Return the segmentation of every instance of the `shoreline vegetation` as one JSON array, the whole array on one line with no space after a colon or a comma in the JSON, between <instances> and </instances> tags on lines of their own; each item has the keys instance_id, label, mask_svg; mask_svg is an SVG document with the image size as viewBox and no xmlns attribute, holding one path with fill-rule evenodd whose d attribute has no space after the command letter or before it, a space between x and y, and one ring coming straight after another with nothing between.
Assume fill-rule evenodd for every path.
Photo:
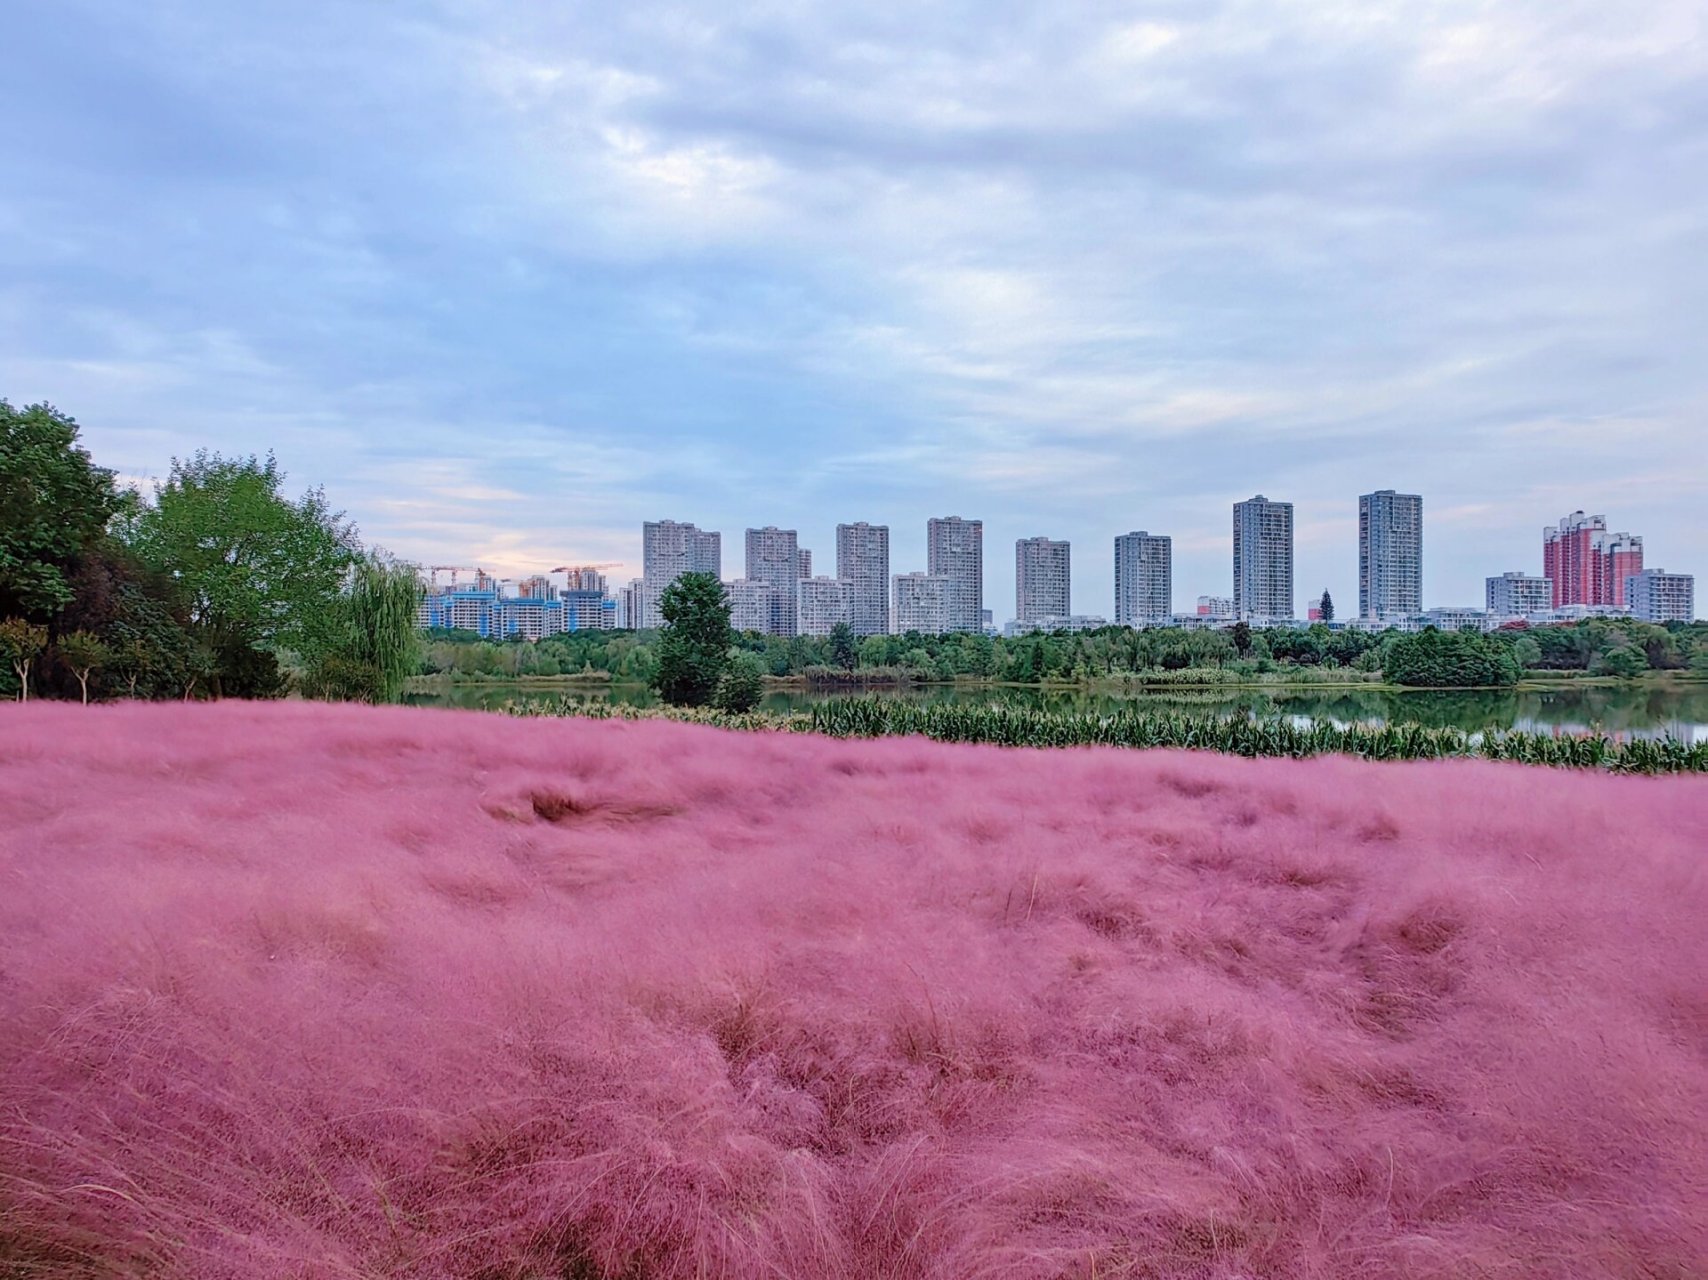
<instances>
[{"instance_id":1,"label":"shoreline vegetation","mask_svg":"<svg viewBox=\"0 0 1708 1280\"><path fill-rule=\"evenodd\" d=\"M809 675L763 676L766 690L814 692L844 689L902 689L1021 690L1047 692L1105 692L1195 689L1256 690L1317 690L1342 686L1356 691L1398 694L1440 692L1440 687L1396 684L1382 679L1380 673L1299 670L1249 675L1210 668L1167 673L1031 682L960 676L949 678L889 674L849 679L827 679ZM1561 688L1692 688L1708 685L1708 675L1689 671L1647 671L1631 676L1615 676L1578 671L1527 670L1514 685L1451 686L1453 692L1530 692ZM423 693L463 686L541 688L605 688L634 689L646 687L643 681L602 671L582 671L554 675L444 672L411 676L404 685L404 693Z\"/></svg>"},{"instance_id":2,"label":"shoreline vegetation","mask_svg":"<svg viewBox=\"0 0 1708 1280\"><path fill-rule=\"evenodd\" d=\"M1652 625L1628 619L1592 619L1579 623L1483 632L1361 632L1323 626L1254 628L1239 623L1225 630L1105 627L1095 631L1004 637L920 634L855 637L844 628L826 637L783 637L727 632L729 649L771 689L827 690L957 686L1064 690L1217 688L1502 689L1629 682L1652 678L1708 680L1708 623ZM458 683L551 679L653 684L666 631L571 632L535 640L484 638L470 632L426 631L419 674Z\"/></svg>"},{"instance_id":3,"label":"shoreline vegetation","mask_svg":"<svg viewBox=\"0 0 1708 1280\"><path fill-rule=\"evenodd\" d=\"M727 712L705 707L636 707L563 698L552 704L508 702L503 710L513 717L680 722L744 732L802 733L841 738L922 737L936 741L1023 747L1111 746L1135 749L1184 749L1258 758L1302 759L1326 755L1344 755L1373 761L1471 759L1647 775L1708 773L1708 742L1691 744L1674 737L1621 740L1602 734L1552 734L1519 730L1486 732L1408 724L1300 724L1290 717L1211 716L1131 710L1108 713L1057 711L999 705L919 704L880 698L830 700L802 712Z\"/></svg>"}]
</instances>

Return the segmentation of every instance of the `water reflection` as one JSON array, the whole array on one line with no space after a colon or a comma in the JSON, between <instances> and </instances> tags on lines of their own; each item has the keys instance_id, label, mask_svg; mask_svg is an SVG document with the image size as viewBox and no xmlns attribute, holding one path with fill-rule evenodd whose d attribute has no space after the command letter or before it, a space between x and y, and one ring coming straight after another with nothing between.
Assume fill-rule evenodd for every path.
<instances>
[{"instance_id":1,"label":"water reflection","mask_svg":"<svg viewBox=\"0 0 1708 1280\"><path fill-rule=\"evenodd\" d=\"M1708 684L1665 684L1644 682L1625 687L1569 687L1530 691L1421 690L1398 693L1349 688L1314 690L1246 690L1139 693L1011 687L993 688L926 686L881 694L923 702L1000 703L1063 710L1107 712L1123 707L1211 715L1246 714L1258 717L1280 715L1341 723L1409 723L1474 731L1518 729L1545 732L1601 732L1619 738L1672 735L1688 742L1708 740ZM494 685L450 685L406 697L413 704L496 709L513 700L554 700L566 694L562 686ZM612 701L641 706L657 705L656 695L642 686L611 685L571 689L566 696L589 701ZM792 689L770 691L761 706L770 711L802 710L831 695Z\"/></svg>"}]
</instances>

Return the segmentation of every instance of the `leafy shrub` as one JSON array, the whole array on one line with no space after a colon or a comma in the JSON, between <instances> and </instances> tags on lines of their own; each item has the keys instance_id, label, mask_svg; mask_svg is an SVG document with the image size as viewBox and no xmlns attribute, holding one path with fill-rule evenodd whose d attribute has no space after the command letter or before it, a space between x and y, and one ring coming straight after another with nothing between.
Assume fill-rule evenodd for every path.
<instances>
[{"instance_id":1,"label":"leafy shrub","mask_svg":"<svg viewBox=\"0 0 1708 1280\"><path fill-rule=\"evenodd\" d=\"M1595 673L1628 678L1637 676L1649 669L1649 662L1645 655L1631 645L1619 645L1600 655L1592 662L1590 670Z\"/></svg>"},{"instance_id":2,"label":"leafy shrub","mask_svg":"<svg viewBox=\"0 0 1708 1280\"><path fill-rule=\"evenodd\" d=\"M320 700L376 703L386 701L386 680L375 665L338 653L322 655L309 668L302 680L302 692L307 697Z\"/></svg>"},{"instance_id":3,"label":"leafy shrub","mask_svg":"<svg viewBox=\"0 0 1708 1280\"><path fill-rule=\"evenodd\" d=\"M1394 683L1419 687L1503 687L1516 683L1519 669L1511 651L1504 642L1474 631L1444 632L1432 627L1418 633L1393 636L1385 643L1383 673Z\"/></svg>"},{"instance_id":4,"label":"leafy shrub","mask_svg":"<svg viewBox=\"0 0 1708 1280\"><path fill-rule=\"evenodd\" d=\"M718 710L737 714L751 711L758 705L764 693L763 668L757 656L741 651L733 651L718 684L712 703Z\"/></svg>"}]
</instances>

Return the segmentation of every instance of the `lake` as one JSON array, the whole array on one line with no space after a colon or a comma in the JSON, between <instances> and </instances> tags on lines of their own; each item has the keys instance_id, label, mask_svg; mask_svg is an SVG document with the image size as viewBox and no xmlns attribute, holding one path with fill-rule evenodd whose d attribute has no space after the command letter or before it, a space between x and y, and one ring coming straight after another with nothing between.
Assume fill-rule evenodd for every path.
<instances>
[{"instance_id":1,"label":"lake","mask_svg":"<svg viewBox=\"0 0 1708 1280\"><path fill-rule=\"evenodd\" d=\"M1628 686L1568 686L1508 691L1377 691L1358 688L1258 689L1118 693L1109 691L931 685L881 691L878 695L924 702L1003 703L1060 710L1109 712L1121 708L1220 715L1241 713L1261 717L1277 714L1345 723L1412 723L1477 731L1514 729L1555 732L1601 731L1616 737L1673 735L1690 742L1708 740L1708 683L1641 681ZM549 685L507 684L447 685L405 696L409 704L497 710L511 700L555 701L559 696L649 706L659 701L646 687L622 685ZM847 692L814 692L794 688L769 691L761 705L767 711L796 711Z\"/></svg>"}]
</instances>

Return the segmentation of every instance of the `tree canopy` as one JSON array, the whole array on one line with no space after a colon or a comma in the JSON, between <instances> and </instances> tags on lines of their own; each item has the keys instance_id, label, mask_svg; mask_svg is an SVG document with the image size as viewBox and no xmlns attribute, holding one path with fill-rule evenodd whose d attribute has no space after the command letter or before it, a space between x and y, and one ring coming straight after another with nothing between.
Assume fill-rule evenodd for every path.
<instances>
[{"instance_id":1,"label":"tree canopy","mask_svg":"<svg viewBox=\"0 0 1708 1280\"><path fill-rule=\"evenodd\" d=\"M727 665L733 636L729 621L730 608L723 586L714 574L687 572L663 589L659 607L665 623L656 644L657 666L652 683L662 698L677 705L700 706L712 701Z\"/></svg>"},{"instance_id":2,"label":"tree canopy","mask_svg":"<svg viewBox=\"0 0 1708 1280\"><path fill-rule=\"evenodd\" d=\"M96 466L78 442L79 428L76 421L43 403L16 409L0 398L0 616L18 615L45 623L75 598L69 580L83 548L100 536L123 502L110 470Z\"/></svg>"},{"instance_id":3,"label":"tree canopy","mask_svg":"<svg viewBox=\"0 0 1708 1280\"><path fill-rule=\"evenodd\" d=\"M1388 679L1402 685L1451 688L1500 687L1516 683L1519 671L1510 646L1499 639L1473 631L1443 632L1432 627L1415 634L1391 636L1384 647L1383 670Z\"/></svg>"},{"instance_id":4,"label":"tree canopy","mask_svg":"<svg viewBox=\"0 0 1708 1280\"><path fill-rule=\"evenodd\" d=\"M221 667L229 669L250 650L287 651L306 657L318 656L337 640L339 595L361 552L354 525L328 505L322 489L311 489L295 502L281 493L285 475L273 457L232 458L199 450L190 460L174 460L168 480L124 525L123 537L143 563L170 577L184 597L192 623Z\"/></svg>"}]
</instances>

